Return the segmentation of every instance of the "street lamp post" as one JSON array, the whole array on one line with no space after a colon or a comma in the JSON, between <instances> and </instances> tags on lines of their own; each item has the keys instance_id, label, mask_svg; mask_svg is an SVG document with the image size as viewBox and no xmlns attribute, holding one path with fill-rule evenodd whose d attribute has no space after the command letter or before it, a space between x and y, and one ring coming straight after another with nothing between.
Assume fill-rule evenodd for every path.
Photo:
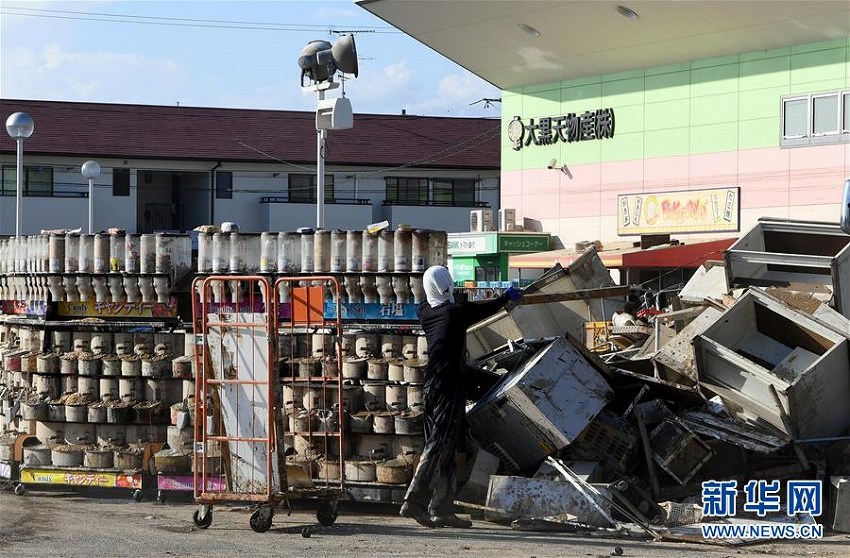
<instances>
[{"instance_id":1,"label":"street lamp post","mask_svg":"<svg viewBox=\"0 0 850 558\"><path fill-rule=\"evenodd\" d=\"M20 237L21 207L23 176L23 140L30 137L34 130L34 120L29 114L22 112L17 112L10 115L6 121L6 129L9 136L16 140L17 148L16 181L16 237Z\"/></svg>"},{"instance_id":2,"label":"street lamp post","mask_svg":"<svg viewBox=\"0 0 850 558\"><path fill-rule=\"evenodd\" d=\"M93 184L95 179L100 176L101 170L100 166L96 161L90 160L84 163L81 168L81 172L84 178L88 179L88 233L93 234Z\"/></svg>"},{"instance_id":3,"label":"street lamp post","mask_svg":"<svg viewBox=\"0 0 850 558\"><path fill-rule=\"evenodd\" d=\"M302 89L316 92L318 97L316 116L317 144L317 183L316 216L317 229L324 229L325 150L327 130L336 130L350 128L354 125L350 102L346 97L330 99L325 98L325 91L341 87L332 80L336 72L350 73L357 77L358 73L358 65L353 35L344 35L334 44L321 40L310 41L302 51L297 61L302 71L301 78ZM309 78L310 85L305 88L304 77Z\"/></svg>"}]
</instances>

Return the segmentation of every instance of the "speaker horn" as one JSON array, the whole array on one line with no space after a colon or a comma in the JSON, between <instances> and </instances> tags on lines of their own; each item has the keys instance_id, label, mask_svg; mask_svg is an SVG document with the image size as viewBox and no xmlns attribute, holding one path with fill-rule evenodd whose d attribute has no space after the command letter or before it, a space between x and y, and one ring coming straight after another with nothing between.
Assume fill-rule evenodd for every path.
<instances>
[{"instance_id":1,"label":"speaker horn","mask_svg":"<svg viewBox=\"0 0 850 558\"><path fill-rule=\"evenodd\" d=\"M302 69L301 79L303 87L305 75L312 81L319 82L327 80L329 76L329 71L327 66L320 64L317 54L322 51L328 50L332 48L329 42L321 40L315 40L310 42L303 48L301 53L297 60L297 64Z\"/></svg>"},{"instance_id":2,"label":"speaker horn","mask_svg":"<svg viewBox=\"0 0 850 558\"><path fill-rule=\"evenodd\" d=\"M329 73L331 77L336 70L342 71L344 73L353 74L356 78L358 74L358 65L356 53L356 49L353 35L343 35L332 46L327 49L319 51L316 56L319 64L329 68Z\"/></svg>"},{"instance_id":3,"label":"speaker horn","mask_svg":"<svg viewBox=\"0 0 850 558\"><path fill-rule=\"evenodd\" d=\"M332 47L332 51L334 62L337 68L344 73L351 74L356 78L359 70L355 43L353 35L342 35Z\"/></svg>"}]
</instances>

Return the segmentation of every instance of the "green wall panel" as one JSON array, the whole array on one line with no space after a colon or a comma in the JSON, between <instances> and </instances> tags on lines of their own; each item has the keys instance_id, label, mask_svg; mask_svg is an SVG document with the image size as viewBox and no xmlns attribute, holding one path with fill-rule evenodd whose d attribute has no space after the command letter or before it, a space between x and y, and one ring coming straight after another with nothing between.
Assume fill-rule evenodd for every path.
<instances>
[{"instance_id":1,"label":"green wall panel","mask_svg":"<svg viewBox=\"0 0 850 558\"><path fill-rule=\"evenodd\" d=\"M645 104L645 130L649 131L653 130L666 129L678 127L685 127L689 125L690 111L690 101L686 99L663 102L649 103Z\"/></svg>"},{"instance_id":2,"label":"green wall panel","mask_svg":"<svg viewBox=\"0 0 850 558\"><path fill-rule=\"evenodd\" d=\"M786 47L652 68L648 68L516 89L503 94L502 118L503 122L502 165L505 170L545 167L553 157L568 164L579 164L771 147L779 146L781 95L828 91L850 88L850 37L813 44ZM546 146L525 147L519 152L512 150L504 129L514 115L521 114L524 120L608 107L615 110L615 134L613 139Z\"/></svg>"},{"instance_id":3,"label":"green wall panel","mask_svg":"<svg viewBox=\"0 0 850 558\"><path fill-rule=\"evenodd\" d=\"M598 105L601 92L601 84L595 83L596 84L583 85L576 87L568 87L561 90L561 101L565 112L575 112L600 108Z\"/></svg>"},{"instance_id":4,"label":"green wall panel","mask_svg":"<svg viewBox=\"0 0 850 558\"><path fill-rule=\"evenodd\" d=\"M830 49L843 49L846 45L846 39L834 39L836 40L826 41L815 43L808 43L800 45L793 45L789 48L792 55L815 52Z\"/></svg>"},{"instance_id":5,"label":"green wall panel","mask_svg":"<svg viewBox=\"0 0 850 558\"><path fill-rule=\"evenodd\" d=\"M791 56L791 84L803 84L835 79L845 79L846 47L840 49L836 48L825 50L809 52Z\"/></svg>"},{"instance_id":6,"label":"green wall panel","mask_svg":"<svg viewBox=\"0 0 850 558\"><path fill-rule=\"evenodd\" d=\"M651 76L647 75L645 79L646 97L646 102L649 103L679 99L687 98L689 95L689 85L690 81L689 72L677 72Z\"/></svg>"},{"instance_id":7,"label":"green wall panel","mask_svg":"<svg viewBox=\"0 0 850 558\"><path fill-rule=\"evenodd\" d=\"M623 106L613 105L615 117L615 126L614 141L621 133L642 132L644 129L645 108L643 104ZM611 105L606 103L606 107Z\"/></svg>"},{"instance_id":8,"label":"green wall panel","mask_svg":"<svg viewBox=\"0 0 850 558\"><path fill-rule=\"evenodd\" d=\"M740 73L739 86L741 91L767 88L768 87L787 86L789 82L789 77L788 72L790 68L790 60L788 56L774 58L768 58L750 61L745 61L740 64Z\"/></svg>"},{"instance_id":9,"label":"green wall panel","mask_svg":"<svg viewBox=\"0 0 850 558\"><path fill-rule=\"evenodd\" d=\"M690 125L693 126L722 122L737 122L738 118L738 110L739 98L737 93L711 95L692 98L690 102Z\"/></svg>"},{"instance_id":10,"label":"green wall panel","mask_svg":"<svg viewBox=\"0 0 850 558\"><path fill-rule=\"evenodd\" d=\"M629 160L640 159L644 157L644 133L642 131L630 133L616 133L613 139L601 142L601 155L603 161Z\"/></svg>"},{"instance_id":11,"label":"green wall panel","mask_svg":"<svg viewBox=\"0 0 850 558\"><path fill-rule=\"evenodd\" d=\"M762 118L760 119L753 119L740 122L738 126L738 149L743 150L770 147L777 147L779 144L780 127L778 118Z\"/></svg>"},{"instance_id":12,"label":"green wall panel","mask_svg":"<svg viewBox=\"0 0 850 558\"><path fill-rule=\"evenodd\" d=\"M690 76L690 96L700 96L724 94L729 93L737 93L738 89L738 73L739 71L737 63L732 65L714 66L696 69L691 71Z\"/></svg>"},{"instance_id":13,"label":"green wall panel","mask_svg":"<svg viewBox=\"0 0 850 558\"><path fill-rule=\"evenodd\" d=\"M636 105L642 105L644 102L644 78L642 77L607 82L603 82L601 86L601 95L607 107L617 107Z\"/></svg>"},{"instance_id":14,"label":"green wall panel","mask_svg":"<svg viewBox=\"0 0 850 558\"><path fill-rule=\"evenodd\" d=\"M846 78L839 78L841 79L823 80L805 83L793 84L789 87L789 94L800 94L815 93L834 90L843 88L847 86L847 82Z\"/></svg>"},{"instance_id":15,"label":"green wall panel","mask_svg":"<svg viewBox=\"0 0 850 558\"><path fill-rule=\"evenodd\" d=\"M777 100L789 93L789 88L785 86L748 91L743 91L738 95L739 105L739 112L742 120L758 118L772 118L779 119L781 110L781 104Z\"/></svg>"},{"instance_id":16,"label":"green wall panel","mask_svg":"<svg viewBox=\"0 0 850 558\"><path fill-rule=\"evenodd\" d=\"M738 125L736 121L729 123L722 123L694 126L690 128L690 152L695 153L721 151L732 151L737 150L739 141L738 134Z\"/></svg>"},{"instance_id":17,"label":"green wall panel","mask_svg":"<svg viewBox=\"0 0 850 558\"><path fill-rule=\"evenodd\" d=\"M744 62L758 60L769 58L786 57L791 54L791 48L787 46L772 49L755 51L739 54L739 61Z\"/></svg>"},{"instance_id":18,"label":"green wall panel","mask_svg":"<svg viewBox=\"0 0 850 558\"><path fill-rule=\"evenodd\" d=\"M652 131L647 131L644 135L644 156L648 158L676 156L684 153L688 153L689 147L689 128L684 127Z\"/></svg>"}]
</instances>

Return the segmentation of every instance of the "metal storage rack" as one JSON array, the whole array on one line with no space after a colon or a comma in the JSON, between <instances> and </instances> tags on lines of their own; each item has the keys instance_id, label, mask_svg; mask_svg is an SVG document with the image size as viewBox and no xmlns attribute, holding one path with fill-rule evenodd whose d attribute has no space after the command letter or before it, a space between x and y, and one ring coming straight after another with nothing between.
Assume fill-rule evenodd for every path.
<instances>
[{"instance_id":1,"label":"metal storage rack","mask_svg":"<svg viewBox=\"0 0 850 558\"><path fill-rule=\"evenodd\" d=\"M271 526L275 508L281 501L309 497L323 500L316 517L321 524L329 525L335 521L337 500L343 492L342 478L331 479L329 474L323 487L291 487L286 474L287 468L278 449L281 413L277 392L278 385L277 350L280 329L329 327L321 309L325 283L331 283L339 295L339 284L330 277L313 277L316 287L291 287L297 279L281 278L273 286L268 278L261 276L211 276L194 281L200 300L195 317L198 366L195 398L196 404L194 468L194 494L200 508L192 515L196 525L204 529L211 525L213 505L217 503L243 501L257 505L249 524L255 532L266 532ZM335 441L341 459L342 434L327 431L322 438L326 452L333 445L328 439ZM223 288L226 282L235 296L227 304L213 291ZM293 302L285 304L278 299L283 289L295 294ZM220 468L206 457L212 450L221 454ZM335 324L339 335L340 323L338 317Z\"/></svg>"}]
</instances>

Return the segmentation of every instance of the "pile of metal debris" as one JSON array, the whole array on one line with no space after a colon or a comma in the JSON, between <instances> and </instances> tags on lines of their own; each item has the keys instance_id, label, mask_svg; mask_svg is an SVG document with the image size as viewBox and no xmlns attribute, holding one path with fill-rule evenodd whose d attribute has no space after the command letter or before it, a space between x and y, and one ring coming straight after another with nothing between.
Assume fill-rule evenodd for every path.
<instances>
[{"instance_id":1,"label":"pile of metal debris","mask_svg":"<svg viewBox=\"0 0 850 558\"><path fill-rule=\"evenodd\" d=\"M639 536L657 539L734 544L749 540L728 536L705 540L699 526L705 522L740 523L815 523L839 532L850 532L850 289L850 238L836 224L763 219L725 253L724 261L706 263L684 286L666 290L666 301L633 325L612 328L608 319L621 308L630 289L616 287L593 247L567 268L556 268L526 289L526 297L542 304L523 304L477 325L468 332L469 364L500 374L499 382L467 410L473 446L478 448L457 503L491 520L509 523L519 529ZM823 513L742 513L741 506L726 517L704 518L704 482L736 480L739 493L751 481L822 480Z\"/></svg>"}]
</instances>

